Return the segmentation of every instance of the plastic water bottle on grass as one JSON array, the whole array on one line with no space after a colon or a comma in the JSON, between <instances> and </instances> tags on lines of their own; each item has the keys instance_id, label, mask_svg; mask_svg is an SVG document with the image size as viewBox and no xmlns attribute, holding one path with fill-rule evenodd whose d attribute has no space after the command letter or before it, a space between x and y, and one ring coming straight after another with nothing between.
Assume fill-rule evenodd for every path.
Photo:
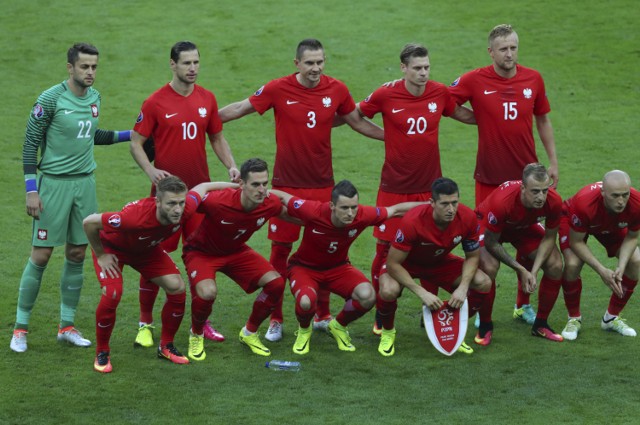
<instances>
[{"instance_id":1,"label":"plastic water bottle on grass","mask_svg":"<svg viewBox=\"0 0 640 425\"><path fill-rule=\"evenodd\" d=\"M298 372L301 368L301 362L276 360L272 360L265 363L265 367L272 370L277 371L287 371Z\"/></svg>"}]
</instances>

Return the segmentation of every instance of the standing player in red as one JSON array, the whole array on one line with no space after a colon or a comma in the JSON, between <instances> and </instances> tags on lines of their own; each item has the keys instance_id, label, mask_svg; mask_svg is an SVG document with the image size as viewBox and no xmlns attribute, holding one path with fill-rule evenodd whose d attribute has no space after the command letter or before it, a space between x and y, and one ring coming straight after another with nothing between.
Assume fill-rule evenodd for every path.
<instances>
[{"instance_id":1,"label":"standing player in red","mask_svg":"<svg viewBox=\"0 0 640 425\"><path fill-rule=\"evenodd\" d=\"M601 277L604 284L610 288L612 292L607 310L601 322L601 329L617 332L624 336L636 336L637 332L618 317L632 295L637 284L640 265L640 253L638 249L638 233L640 229L640 193L632 187L628 174L616 169L605 174L602 182L593 183L584 187L564 203L564 213L560 227L560 243L565 263L564 275L562 284L566 306L569 313L569 320L561 334L568 340L575 340L581 328L580 298L582 289L580 273L585 262ZM618 257L618 262L615 270L608 269L596 258L586 243L589 235L593 235L605 248L609 257Z\"/></svg>"},{"instance_id":2,"label":"standing player in red","mask_svg":"<svg viewBox=\"0 0 640 425\"><path fill-rule=\"evenodd\" d=\"M308 201L277 190L272 190L271 193L280 197L290 216L301 220L305 227L301 244L297 252L290 257L288 277L291 283L291 291L295 298L295 309L299 327L293 349L294 353L302 355L309 352L309 344L312 333L311 321L316 312L318 290L322 287L344 298L346 302L342 311L328 324L328 329L335 339L341 351L355 351L347 329L347 325L362 316L375 305L376 292L364 274L351 265L348 256L348 251L351 245L366 227L381 224L387 217L400 216L421 203L405 203L384 208L358 205L359 196L357 190L349 180L343 180L333 188L330 202Z\"/></svg>"},{"instance_id":3,"label":"standing player in red","mask_svg":"<svg viewBox=\"0 0 640 425\"><path fill-rule=\"evenodd\" d=\"M205 147L208 134L213 150L219 159L228 169L231 180L236 181L239 176L229 145L222 132L222 123L219 118L217 102L214 94L195 83L199 72L200 56L196 45L187 41L182 41L175 44L170 50L170 66L174 76L170 82L152 94L143 104L132 134L131 152L135 160L152 182L151 194L154 194L154 184L168 175L177 175L190 187L210 180ZM134 344L150 348L153 344L152 330L153 308L159 287L141 278L140 283L140 316L139 331ZM203 220L201 214L196 214L182 228L183 241ZM155 156L153 165L142 148L149 137L153 137ZM225 338L207 322L205 329L206 338L221 342ZM169 252L176 251L181 234L176 233L172 238L164 242L163 248Z\"/></svg>"},{"instance_id":4,"label":"standing player in red","mask_svg":"<svg viewBox=\"0 0 640 425\"><path fill-rule=\"evenodd\" d=\"M197 209L206 215L200 226L189 237L183 249L183 256L190 282L192 297L192 323L188 355L192 360L205 360L203 328L217 297L216 273L220 271L232 279L247 293L263 289L256 298L249 318L239 335L240 341L251 349L253 353L264 356L270 356L270 350L262 344L257 333L258 327L271 313L274 307L281 302L285 284L284 280L268 261L246 244L247 240L271 218L279 215L286 216L286 210L276 196L268 196L267 191L269 175L267 165L263 160L255 158L246 161L241 167L240 189L221 191L209 194Z\"/></svg>"},{"instance_id":5,"label":"standing player in red","mask_svg":"<svg viewBox=\"0 0 640 425\"><path fill-rule=\"evenodd\" d=\"M178 364L185 364L189 362L174 346L173 341L183 317L185 305L185 285L173 260L162 247L162 242L177 233L194 212L206 192L210 190L229 187L230 183L202 183L187 193L187 186L177 176L169 176L158 181L156 196L129 203L119 212L93 214L84 219L83 226L93 250L94 267L103 292L96 311L97 355L93 367L97 372L107 373L112 371L109 342L116 320L116 310L122 296L123 288L122 270L125 264L137 270L144 277L165 290L167 298L162 313L162 333L157 357L166 359Z\"/></svg>"},{"instance_id":6,"label":"standing player in red","mask_svg":"<svg viewBox=\"0 0 640 425\"><path fill-rule=\"evenodd\" d=\"M270 109L274 110L276 129L276 152L272 183L273 188L310 200L329 201L334 183L331 150L331 132L335 116L339 117L361 134L383 141L383 130L369 121L363 119L356 110L355 104L345 83L323 74L325 57L323 45L317 39L306 39L299 42L294 63L299 72L269 82L248 98L222 108L219 112L223 123L234 120L254 112L263 114ZM270 261L278 272L285 275L287 267L287 260L294 242L299 238L300 226L274 218L270 221L269 238L272 242ZM329 307L329 292L320 293L317 322L313 325L325 330L331 318ZM278 305L274 311L266 338L272 342L282 339L282 306Z\"/></svg>"},{"instance_id":7,"label":"standing player in red","mask_svg":"<svg viewBox=\"0 0 640 425\"><path fill-rule=\"evenodd\" d=\"M521 181L510 181L504 183L496 189L481 203L476 212L480 220L482 237L480 255L480 268L491 278L493 287L501 262L515 270L526 291L530 293L534 292L537 286L537 275L540 268L545 272L540 282L539 299L539 309L532 330L533 335L560 342L564 339L551 329L547 321L561 285L563 263L556 241L562 210L562 200L559 194L550 187L551 181L546 169L541 163L529 164L524 168ZM478 333L475 338L475 343L486 346L492 342L493 324L491 316L495 292L492 292L485 300L480 310L480 324ZM515 259L502 247L505 242L511 243L520 255Z\"/></svg>"},{"instance_id":8,"label":"standing player in red","mask_svg":"<svg viewBox=\"0 0 640 425\"><path fill-rule=\"evenodd\" d=\"M464 304L465 298L469 296L470 312L476 311L480 306L491 284L489 277L478 268L480 251L477 216L471 209L459 203L459 192L457 184L448 178L437 178L431 186L432 199L430 204L414 208L402 218L388 254L386 262L381 268L380 285L377 302L377 308L380 314L383 328L378 351L384 356L392 356L395 351L395 338L396 332L394 324L397 300L405 287L415 293L429 309L436 310L443 305L443 301L424 287L415 283L414 278L421 278L421 283L443 288L452 294L448 304L454 308L459 308ZM461 243L465 254L465 259L449 253ZM462 350L471 354L471 349L467 346Z\"/></svg>"},{"instance_id":9,"label":"standing player in red","mask_svg":"<svg viewBox=\"0 0 640 425\"><path fill-rule=\"evenodd\" d=\"M412 43L404 46L400 54L400 68L405 77L390 84L384 84L358 105L358 109L364 116L371 118L378 113L382 114L384 127L385 157L376 205L381 206L388 206L407 201L427 201L431 198L430 187L434 180L442 176L438 139L440 118L446 115L469 124L475 123L473 113L465 107L457 106L445 85L429 80L430 62L427 47ZM377 290L379 272L396 233L400 218L390 218L374 230L374 235L377 239L376 253L371 269L372 281ZM373 332L380 335L379 316Z\"/></svg>"},{"instance_id":10,"label":"standing player in red","mask_svg":"<svg viewBox=\"0 0 640 425\"><path fill-rule=\"evenodd\" d=\"M496 188L504 182L519 179L526 164L539 162L537 157L533 132L533 120L534 116L538 134L547 154L549 161L548 172L555 188L558 183L559 175L553 130L549 116L550 108L545 89L544 81L538 71L518 65L518 35L510 25L502 24L493 28L488 37L488 52L492 59L493 64L466 73L452 83L450 91L460 106L469 100L473 109L478 128L478 147L476 165L474 176L476 183L475 195L476 207ZM519 282L514 318L522 319L531 325L536 316L530 305L530 294L523 290Z\"/></svg>"}]
</instances>

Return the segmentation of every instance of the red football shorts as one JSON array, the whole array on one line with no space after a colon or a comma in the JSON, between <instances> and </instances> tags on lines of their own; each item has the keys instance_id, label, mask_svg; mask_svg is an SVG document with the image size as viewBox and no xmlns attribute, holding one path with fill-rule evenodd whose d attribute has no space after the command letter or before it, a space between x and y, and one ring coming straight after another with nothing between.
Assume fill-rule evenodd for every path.
<instances>
[{"instance_id":1,"label":"red football shorts","mask_svg":"<svg viewBox=\"0 0 640 425\"><path fill-rule=\"evenodd\" d=\"M327 290L340 296L344 299L350 298L356 286L362 283L369 283L369 281L362 272L354 267L350 264L345 264L340 266L326 270L316 270L297 265L292 265L289 270L288 275L292 294L295 296L298 291L303 287L312 287L317 294L319 288Z\"/></svg>"},{"instance_id":2,"label":"red football shorts","mask_svg":"<svg viewBox=\"0 0 640 425\"><path fill-rule=\"evenodd\" d=\"M376 202L376 206L383 207L391 206L403 202L425 202L431 200L431 192L426 192L406 194L398 194L379 190ZM373 236L378 239L389 242L393 241L400 223L401 217L388 218L382 225L381 225L374 228Z\"/></svg>"},{"instance_id":3,"label":"red football shorts","mask_svg":"<svg viewBox=\"0 0 640 425\"><path fill-rule=\"evenodd\" d=\"M487 184L476 181L475 184L475 204L476 208L488 197L490 193L501 185L497 185Z\"/></svg>"},{"instance_id":4,"label":"red football shorts","mask_svg":"<svg viewBox=\"0 0 640 425\"><path fill-rule=\"evenodd\" d=\"M450 253L434 264L424 265L409 264L405 263L403 265L412 278L417 278L423 280L427 283L434 284L450 293L455 290L454 285L458 278L461 276L464 259ZM382 265L381 274L387 273L387 264Z\"/></svg>"},{"instance_id":5,"label":"red football shorts","mask_svg":"<svg viewBox=\"0 0 640 425\"><path fill-rule=\"evenodd\" d=\"M267 273L275 270L271 264L257 252L247 246L247 247L240 251L226 256L216 256L203 253L199 251L188 251L184 252L183 257L189 279L191 289L193 294L198 282L207 279L215 280L218 270L233 280L247 293L251 293L255 291L259 288L258 284L261 278Z\"/></svg>"},{"instance_id":6,"label":"red football shorts","mask_svg":"<svg viewBox=\"0 0 640 425\"><path fill-rule=\"evenodd\" d=\"M180 274L179 270L172 258L160 246L156 246L151 251L147 252L143 255L133 255L125 253L106 247L104 249L106 253L117 255L120 274L117 278L110 278L106 273L102 273L101 268L98 264L96 254L92 251L92 255L94 267L99 282L101 286L116 283L123 284L122 270L124 265L128 265L137 271L147 280L149 280L160 276Z\"/></svg>"}]
</instances>

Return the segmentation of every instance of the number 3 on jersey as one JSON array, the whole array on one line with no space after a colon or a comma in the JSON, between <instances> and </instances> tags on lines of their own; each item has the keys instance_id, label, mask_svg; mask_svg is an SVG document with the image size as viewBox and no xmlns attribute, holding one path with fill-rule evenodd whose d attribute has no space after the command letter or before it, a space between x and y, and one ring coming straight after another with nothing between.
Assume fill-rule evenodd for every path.
<instances>
[{"instance_id":1,"label":"number 3 on jersey","mask_svg":"<svg viewBox=\"0 0 640 425\"><path fill-rule=\"evenodd\" d=\"M183 140L194 140L197 136L197 125L193 122L184 122L182 123L183 135Z\"/></svg>"}]
</instances>

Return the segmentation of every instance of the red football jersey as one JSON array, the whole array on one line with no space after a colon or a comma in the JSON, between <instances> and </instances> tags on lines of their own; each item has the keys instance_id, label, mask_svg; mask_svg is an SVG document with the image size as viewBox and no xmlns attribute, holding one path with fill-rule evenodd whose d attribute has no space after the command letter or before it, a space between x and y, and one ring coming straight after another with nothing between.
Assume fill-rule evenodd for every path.
<instances>
[{"instance_id":1,"label":"red football jersey","mask_svg":"<svg viewBox=\"0 0 640 425\"><path fill-rule=\"evenodd\" d=\"M301 188L313 188L328 187L334 185L332 164L331 131L335 114L346 115L355 110L355 104L345 84L338 80L322 75L318 85L312 89L302 86L296 79L295 74L271 81L260 89L248 99L258 113L262 114L273 107L276 127L276 154L272 182L273 186L281 186Z\"/></svg>"},{"instance_id":2,"label":"red football jersey","mask_svg":"<svg viewBox=\"0 0 640 425\"><path fill-rule=\"evenodd\" d=\"M434 265L461 243L464 251L469 252L479 249L479 228L476 214L467 206L459 204L456 216L444 231L437 227L433 218L433 207L430 203L410 209L401 220L400 225L392 245L395 248L409 253L405 262L409 264L419 266Z\"/></svg>"},{"instance_id":3,"label":"red football jersey","mask_svg":"<svg viewBox=\"0 0 640 425\"><path fill-rule=\"evenodd\" d=\"M474 111L478 127L478 146L476 166L474 178L481 183L498 185L506 181L519 179L522 169L529 163L538 162L533 133L533 115L544 115L550 112L550 107L541 75L535 70L518 65L516 76L508 79L499 76L491 65L466 73L452 83L450 90L459 105L469 101Z\"/></svg>"},{"instance_id":4,"label":"red football jersey","mask_svg":"<svg viewBox=\"0 0 640 425\"><path fill-rule=\"evenodd\" d=\"M164 240L181 229L181 225L192 216L201 202L201 198L197 192L190 191L187 195L184 212L180 224L162 225L156 217L156 201L154 197L146 198L129 203L119 212L107 212L102 214L103 230L100 231L100 238L104 245L121 252L135 255L141 254L158 245Z\"/></svg>"},{"instance_id":5,"label":"red football jersey","mask_svg":"<svg viewBox=\"0 0 640 425\"><path fill-rule=\"evenodd\" d=\"M521 192L522 180L505 182L497 188L477 207L476 211L481 219L483 227L495 233L526 228L533 224L543 222L547 228L555 228L559 226L562 213L562 198L553 188L549 189L546 202L541 209L525 208L521 200Z\"/></svg>"},{"instance_id":6,"label":"red football jersey","mask_svg":"<svg viewBox=\"0 0 640 425\"><path fill-rule=\"evenodd\" d=\"M217 103L213 93L197 85L189 96L181 96L168 84L154 92L144 103L133 130L146 137L153 136L155 149L155 167L166 171L181 178L191 188L200 183L210 181L206 150L206 136L222 132L222 123L219 117Z\"/></svg>"},{"instance_id":7,"label":"red football jersey","mask_svg":"<svg viewBox=\"0 0 640 425\"><path fill-rule=\"evenodd\" d=\"M209 254L222 256L232 254L244 248L246 241L272 217L279 215L283 208L279 198L272 196L267 197L264 202L252 211L246 212L243 208L240 201L241 189L227 189L207 193L196 211L206 214L200 226L189 236L184 250L193 249Z\"/></svg>"},{"instance_id":8,"label":"red football jersey","mask_svg":"<svg viewBox=\"0 0 640 425\"><path fill-rule=\"evenodd\" d=\"M315 269L326 269L336 267L349 261L348 252L351 245L366 227L382 224L387 219L387 209L383 208L359 205L355 220L346 227L337 227L332 224L329 202L321 202L301 199L293 197L288 204L288 215L304 221L304 234L299 248L292 256L289 261L290 264L298 264Z\"/></svg>"},{"instance_id":9,"label":"red football jersey","mask_svg":"<svg viewBox=\"0 0 640 425\"><path fill-rule=\"evenodd\" d=\"M601 191L602 186L602 182L596 182L581 189L572 197L565 201L564 206L565 213L568 215L571 228L578 232L596 235L605 234L627 228L632 231L636 231L640 230L640 192L633 188L631 188L629 200L625 209L622 213L614 214L608 211L605 206Z\"/></svg>"},{"instance_id":10,"label":"red football jersey","mask_svg":"<svg viewBox=\"0 0 640 425\"><path fill-rule=\"evenodd\" d=\"M380 190L395 193L418 193L430 191L432 182L442 176L438 139L439 123L442 115L449 116L455 111L456 105L447 88L443 84L433 81L428 81L422 96L415 96L407 91L403 79L392 86L383 86L377 89L358 106L365 116L371 118L378 113L382 113L385 139L385 161L381 172Z\"/></svg>"}]
</instances>

